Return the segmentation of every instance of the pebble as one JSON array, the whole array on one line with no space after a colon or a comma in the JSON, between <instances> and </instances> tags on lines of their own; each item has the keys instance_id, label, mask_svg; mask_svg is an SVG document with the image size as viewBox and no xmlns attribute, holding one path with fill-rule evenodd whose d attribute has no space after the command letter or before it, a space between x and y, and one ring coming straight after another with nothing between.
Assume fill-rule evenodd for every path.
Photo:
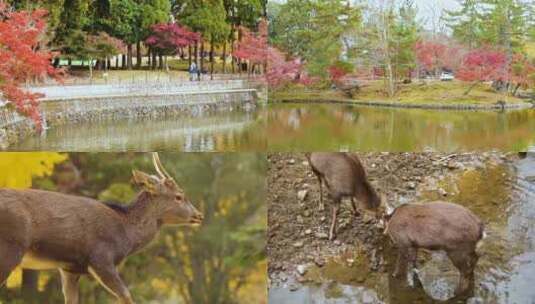
<instances>
[{"instance_id":1,"label":"pebble","mask_svg":"<svg viewBox=\"0 0 535 304\"><path fill-rule=\"evenodd\" d=\"M290 159L289 161L288 159L288 164L293 164L291 165L295 164L296 160L295 162L295 159Z\"/></svg>"},{"instance_id":2,"label":"pebble","mask_svg":"<svg viewBox=\"0 0 535 304\"><path fill-rule=\"evenodd\" d=\"M293 292L294 291L296 291L300 288L295 284L290 284L289 286L289 290Z\"/></svg>"},{"instance_id":3,"label":"pebble","mask_svg":"<svg viewBox=\"0 0 535 304\"><path fill-rule=\"evenodd\" d=\"M315 234L316 238L323 239L328 239L328 235L327 233L319 232Z\"/></svg>"},{"instance_id":4,"label":"pebble","mask_svg":"<svg viewBox=\"0 0 535 304\"><path fill-rule=\"evenodd\" d=\"M302 241L299 241L295 243L294 242L293 247L298 248L304 247L302 246L304 245Z\"/></svg>"},{"instance_id":5,"label":"pebble","mask_svg":"<svg viewBox=\"0 0 535 304\"><path fill-rule=\"evenodd\" d=\"M299 191L298 190L297 196L299 201L304 201L306 199L308 192L308 190L304 189Z\"/></svg>"},{"instance_id":6,"label":"pebble","mask_svg":"<svg viewBox=\"0 0 535 304\"><path fill-rule=\"evenodd\" d=\"M306 274L307 270L305 265L298 265L296 269L299 274L300 275L302 276Z\"/></svg>"},{"instance_id":7,"label":"pebble","mask_svg":"<svg viewBox=\"0 0 535 304\"><path fill-rule=\"evenodd\" d=\"M446 191L442 188L440 188L437 190L440 195L443 196L447 196L447 191Z\"/></svg>"},{"instance_id":8,"label":"pebble","mask_svg":"<svg viewBox=\"0 0 535 304\"><path fill-rule=\"evenodd\" d=\"M314 259L314 263L319 267L323 267L325 264L325 260L322 258L318 257Z\"/></svg>"},{"instance_id":9,"label":"pebble","mask_svg":"<svg viewBox=\"0 0 535 304\"><path fill-rule=\"evenodd\" d=\"M312 230L310 229L306 229L305 231L305 235L310 235L312 232Z\"/></svg>"},{"instance_id":10,"label":"pebble","mask_svg":"<svg viewBox=\"0 0 535 304\"><path fill-rule=\"evenodd\" d=\"M339 246L343 243L339 240L335 240L334 243L336 246Z\"/></svg>"},{"instance_id":11,"label":"pebble","mask_svg":"<svg viewBox=\"0 0 535 304\"><path fill-rule=\"evenodd\" d=\"M411 189L415 189L416 187L416 183L414 182L409 182L408 184L408 188Z\"/></svg>"}]
</instances>

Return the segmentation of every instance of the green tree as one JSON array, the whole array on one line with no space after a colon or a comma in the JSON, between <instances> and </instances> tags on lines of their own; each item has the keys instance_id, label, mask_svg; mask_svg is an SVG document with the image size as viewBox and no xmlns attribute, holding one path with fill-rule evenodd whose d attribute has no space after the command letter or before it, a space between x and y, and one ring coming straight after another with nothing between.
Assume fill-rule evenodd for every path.
<instances>
[{"instance_id":1,"label":"green tree","mask_svg":"<svg viewBox=\"0 0 535 304\"><path fill-rule=\"evenodd\" d=\"M362 20L360 7L352 5L346 1L340 0L290 0L278 8L278 15L270 16L272 23L271 35L270 39L271 43L285 51L291 56L300 57L308 63L307 67L310 74L323 77L327 75L326 71L329 66L340 60L344 50L348 50L347 39L349 35L359 28Z\"/></svg>"},{"instance_id":2,"label":"green tree","mask_svg":"<svg viewBox=\"0 0 535 304\"><path fill-rule=\"evenodd\" d=\"M205 46L205 40L210 42L211 61L213 62L214 45L224 41L230 30L230 28L227 22L227 17L224 5L222 0L212 0L198 1L192 0L186 3L180 13L176 16L179 22L187 26L196 32L200 32L203 39L200 44L200 69L204 72ZM197 60L197 45L195 47L196 62Z\"/></svg>"}]
</instances>

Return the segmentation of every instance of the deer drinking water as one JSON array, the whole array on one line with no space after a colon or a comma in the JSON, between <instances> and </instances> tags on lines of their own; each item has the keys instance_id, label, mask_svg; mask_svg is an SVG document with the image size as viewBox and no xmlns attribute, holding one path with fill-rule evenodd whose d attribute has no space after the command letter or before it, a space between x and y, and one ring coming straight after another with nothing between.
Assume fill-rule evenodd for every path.
<instances>
[{"instance_id":1,"label":"deer drinking water","mask_svg":"<svg viewBox=\"0 0 535 304\"><path fill-rule=\"evenodd\" d=\"M153 153L153 162L158 176L151 175L138 171L133 171L133 180L141 189L133 203L124 208L109 206L93 199L39 190L20 190L0 189L0 284L3 284L15 267L39 270L52 269L60 269L65 300L66 304L77 304L79 300L78 282L82 274L90 274L123 304L130 304L134 302L126 285L118 273L117 266L128 256L140 250L154 238L162 225L197 225L202 222L203 216L186 197L183 191L161 165L158 155Z\"/></svg>"},{"instance_id":2,"label":"deer drinking water","mask_svg":"<svg viewBox=\"0 0 535 304\"><path fill-rule=\"evenodd\" d=\"M338 209L342 199L346 197L350 198L354 213L358 216L358 212L355 199L361 201L364 205L366 209L376 210L380 205L381 200L372 186L367 179L365 171L359 159L356 155L348 153L328 152L318 152L314 153L305 153L313 172L318 179L320 186L320 200L319 209L324 210L322 184L325 184L333 201L332 208L332 220L329 233L329 240L334 239Z\"/></svg>"},{"instance_id":3,"label":"deer drinking water","mask_svg":"<svg viewBox=\"0 0 535 304\"><path fill-rule=\"evenodd\" d=\"M407 274L407 264L414 269L417 259L417 249L422 248L430 250L444 250L461 275L459 283L455 293L459 294L469 290L473 287L474 271L478 258L476 251L478 243L484 237L484 227L482 221L473 213L465 207L447 202L437 201L421 204L406 204L397 208L389 215L385 215L385 232L391 239L398 250L398 259L394 276L398 277Z\"/></svg>"}]
</instances>

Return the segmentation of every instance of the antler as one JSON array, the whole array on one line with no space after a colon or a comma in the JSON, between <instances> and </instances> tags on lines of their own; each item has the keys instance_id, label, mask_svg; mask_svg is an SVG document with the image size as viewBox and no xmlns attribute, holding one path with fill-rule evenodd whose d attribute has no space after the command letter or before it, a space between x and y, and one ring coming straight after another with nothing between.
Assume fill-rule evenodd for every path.
<instances>
[{"instance_id":1,"label":"antler","mask_svg":"<svg viewBox=\"0 0 535 304\"><path fill-rule=\"evenodd\" d=\"M153 163L156 170L162 179L163 178L173 179L171 175L166 171L160 161L159 156L157 152L153 152L152 155Z\"/></svg>"}]
</instances>

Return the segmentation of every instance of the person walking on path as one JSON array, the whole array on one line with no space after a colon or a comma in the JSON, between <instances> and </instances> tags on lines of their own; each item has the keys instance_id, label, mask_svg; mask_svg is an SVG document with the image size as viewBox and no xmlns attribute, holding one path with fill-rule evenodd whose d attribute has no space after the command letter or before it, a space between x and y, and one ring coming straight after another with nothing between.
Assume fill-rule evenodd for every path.
<instances>
[{"instance_id":1,"label":"person walking on path","mask_svg":"<svg viewBox=\"0 0 535 304\"><path fill-rule=\"evenodd\" d=\"M190 80L191 81L193 81L198 72L197 66L195 62L192 62L189 68Z\"/></svg>"}]
</instances>

